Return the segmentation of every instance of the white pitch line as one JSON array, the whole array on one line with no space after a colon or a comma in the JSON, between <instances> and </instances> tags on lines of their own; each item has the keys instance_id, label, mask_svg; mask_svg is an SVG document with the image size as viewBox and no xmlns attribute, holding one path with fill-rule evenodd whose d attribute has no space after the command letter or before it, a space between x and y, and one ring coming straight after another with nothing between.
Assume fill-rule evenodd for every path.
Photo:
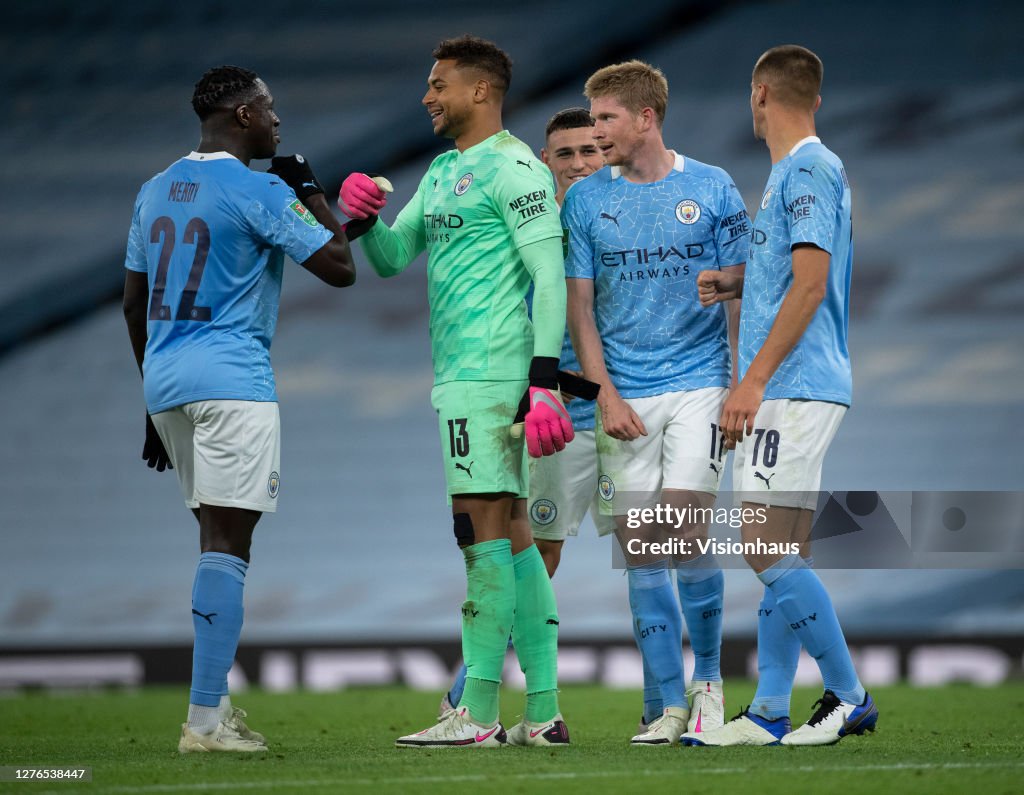
<instances>
[{"instance_id":1,"label":"white pitch line","mask_svg":"<svg viewBox=\"0 0 1024 795\"><path fill-rule=\"evenodd\" d=\"M443 784L494 781L494 774L465 774L444 776L418 776L383 778L310 779L306 780L284 779L259 781L209 782L157 785L107 787L99 791L113 793L163 793L228 790L271 790L281 788L316 788L360 785L373 786L396 784ZM773 773L829 773L916 770L964 770L1024 768L1024 761L1008 762L989 763L903 763L838 766L803 765L768 769L758 766L741 767L693 768L693 773L725 775L746 774L756 772L761 775ZM557 780L678 776L679 770L649 771L622 770L615 771L555 772L510 774L501 777L512 780ZM76 791L62 788L59 793L66 795ZM87 792L96 793L95 780Z\"/></svg>"}]
</instances>

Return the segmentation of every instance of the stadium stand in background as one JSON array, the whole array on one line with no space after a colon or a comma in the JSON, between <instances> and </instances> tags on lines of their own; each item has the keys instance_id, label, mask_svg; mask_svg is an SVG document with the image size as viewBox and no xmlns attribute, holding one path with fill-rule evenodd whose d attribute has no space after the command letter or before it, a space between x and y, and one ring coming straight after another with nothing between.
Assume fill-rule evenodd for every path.
<instances>
[{"instance_id":1,"label":"stadium stand in background","mask_svg":"<svg viewBox=\"0 0 1024 795\"><path fill-rule=\"evenodd\" d=\"M885 490L1020 490L1021 396L1024 386L1024 245L1018 222L1024 215L1024 61L1017 40L1024 12L1014 3L912 4L898 14L881 2L828 5L802 0L782 3L642 3L623 15L620 3L523 3L495 12L471 3L393 3L343 18L326 2L254 11L241 32L227 4L47 4L10 10L2 66L6 105L0 341L3 395L0 501L0 685L65 676L36 658L68 650L111 653L117 682L174 678L177 658L187 667L192 622L180 610L194 556L194 532L171 476L152 473L141 462L143 402L118 303L124 242L138 185L196 143L190 84L213 62L255 67L269 82L282 118L282 152L303 151L333 188L351 168L385 172L397 188L384 217L391 220L442 143L433 139L420 100L436 40L466 31L495 38L516 60L508 127L537 149L552 112L582 102L582 82L596 65L637 56L663 68L672 87L665 141L693 158L726 166L753 213L767 174L768 154L750 135L749 68L767 46L794 40L815 49L827 64L819 133L843 155L854 189L855 267L851 333L855 402L830 450L822 488ZM384 284L363 264L357 285L345 295L324 291L298 267L288 269L274 357L284 408L281 510L261 522L246 607L245 675L272 685L401 680L441 688L455 652L462 582L436 458L423 267ZM876 658L863 677L958 675L956 654L969 655L993 680L1021 672L1024 582L1018 571L844 571L824 572L854 651ZM566 546L556 580L569 675L620 684L637 673L620 573L610 570L611 548L594 537L588 523ZM729 650L741 665L752 644L760 586L748 571L727 571L725 628ZM128 581L110 561L131 557L146 564ZM949 643L959 650L940 665L927 649ZM349 656L317 657L316 646Z\"/></svg>"}]
</instances>

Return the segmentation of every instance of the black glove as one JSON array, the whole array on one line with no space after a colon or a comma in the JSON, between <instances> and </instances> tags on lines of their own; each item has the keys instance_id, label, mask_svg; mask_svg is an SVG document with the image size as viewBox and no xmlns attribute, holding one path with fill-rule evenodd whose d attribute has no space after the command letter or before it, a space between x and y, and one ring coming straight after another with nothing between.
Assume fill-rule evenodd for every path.
<instances>
[{"instance_id":1,"label":"black glove","mask_svg":"<svg viewBox=\"0 0 1024 795\"><path fill-rule=\"evenodd\" d=\"M157 472L162 472L166 469L174 469L162 440L157 431L150 415L146 414L146 435L142 457L146 461L149 468L156 468Z\"/></svg>"},{"instance_id":2,"label":"black glove","mask_svg":"<svg viewBox=\"0 0 1024 795\"><path fill-rule=\"evenodd\" d=\"M378 215L371 215L364 219L352 219L342 225L347 239L350 242L363 235L371 229L378 219Z\"/></svg>"},{"instance_id":3,"label":"black glove","mask_svg":"<svg viewBox=\"0 0 1024 795\"><path fill-rule=\"evenodd\" d=\"M520 402L517 413L514 419L514 423L522 423L531 406L530 396L532 388L540 388L548 390L558 390L558 359L554 357L536 357L532 358L529 370L529 385Z\"/></svg>"},{"instance_id":4,"label":"black glove","mask_svg":"<svg viewBox=\"0 0 1024 795\"><path fill-rule=\"evenodd\" d=\"M590 401L596 400L601 386L571 372L559 370L557 376L559 387L563 395Z\"/></svg>"},{"instance_id":5,"label":"black glove","mask_svg":"<svg viewBox=\"0 0 1024 795\"><path fill-rule=\"evenodd\" d=\"M324 189L315 176L309 163L303 156L296 154L288 156L280 156L272 158L271 166L268 172L279 177L293 190L300 201L304 201L312 195L324 193Z\"/></svg>"}]
</instances>

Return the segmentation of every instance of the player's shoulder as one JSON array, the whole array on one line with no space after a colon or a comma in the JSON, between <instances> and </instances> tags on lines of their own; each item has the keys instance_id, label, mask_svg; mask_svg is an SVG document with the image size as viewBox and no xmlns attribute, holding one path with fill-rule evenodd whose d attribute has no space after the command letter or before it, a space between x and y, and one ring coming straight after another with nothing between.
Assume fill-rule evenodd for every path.
<instances>
[{"instance_id":1,"label":"player's shoulder","mask_svg":"<svg viewBox=\"0 0 1024 795\"><path fill-rule=\"evenodd\" d=\"M532 149L524 142L507 131L503 131L494 137L490 150L494 156L515 165L516 161L527 164L543 164L535 155Z\"/></svg>"},{"instance_id":2,"label":"player's shoulder","mask_svg":"<svg viewBox=\"0 0 1024 795\"><path fill-rule=\"evenodd\" d=\"M786 172L786 179L801 182L808 180L812 183L827 184L833 185L835 191L841 194L848 183L843 162L836 154L819 141L809 141L791 155Z\"/></svg>"},{"instance_id":3,"label":"player's shoulder","mask_svg":"<svg viewBox=\"0 0 1024 795\"><path fill-rule=\"evenodd\" d=\"M729 188L735 188L735 183L731 176L724 168L703 162L691 157L687 156L684 161L682 172L684 175L688 174L693 177L706 180L716 186L721 186Z\"/></svg>"},{"instance_id":4,"label":"player's shoulder","mask_svg":"<svg viewBox=\"0 0 1024 795\"><path fill-rule=\"evenodd\" d=\"M814 177L819 175L819 168L822 176L829 174L839 177L840 173L843 169L843 165L838 156L819 141L811 141L804 144L791 154L789 159L788 170L790 174L799 174L804 173Z\"/></svg>"},{"instance_id":5,"label":"player's shoulder","mask_svg":"<svg viewBox=\"0 0 1024 795\"><path fill-rule=\"evenodd\" d=\"M504 177L514 181L524 180L544 183L545 187L552 178L550 171L526 143L507 132L497 134L484 156L489 159L494 170L493 176L499 178Z\"/></svg>"}]
</instances>

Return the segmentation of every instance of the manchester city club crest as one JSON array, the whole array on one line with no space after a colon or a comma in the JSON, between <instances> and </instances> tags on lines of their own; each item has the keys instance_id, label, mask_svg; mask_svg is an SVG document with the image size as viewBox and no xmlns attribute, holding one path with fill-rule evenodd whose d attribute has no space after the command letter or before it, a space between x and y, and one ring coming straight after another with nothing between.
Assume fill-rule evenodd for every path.
<instances>
[{"instance_id":1,"label":"manchester city club crest","mask_svg":"<svg viewBox=\"0 0 1024 795\"><path fill-rule=\"evenodd\" d=\"M530 510L531 518L535 524L542 525L547 525L554 521L557 515L557 507L552 501L545 499L538 499L532 505Z\"/></svg>"},{"instance_id":2,"label":"manchester city club crest","mask_svg":"<svg viewBox=\"0 0 1024 795\"><path fill-rule=\"evenodd\" d=\"M454 188L454 195L461 196L466 193L472 183L474 178L472 172L469 172L461 177L456 184Z\"/></svg>"},{"instance_id":3,"label":"manchester city club crest","mask_svg":"<svg viewBox=\"0 0 1024 795\"><path fill-rule=\"evenodd\" d=\"M675 212L678 222L689 225L694 223L700 218L701 212L700 206L694 200L682 200L676 207Z\"/></svg>"},{"instance_id":4,"label":"manchester city club crest","mask_svg":"<svg viewBox=\"0 0 1024 795\"><path fill-rule=\"evenodd\" d=\"M611 501L615 493L615 487L611 478L607 475L601 475L598 484L600 497L605 501Z\"/></svg>"},{"instance_id":5,"label":"manchester city club crest","mask_svg":"<svg viewBox=\"0 0 1024 795\"><path fill-rule=\"evenodd\" d=\"M279 491L280 481L278 472L272 471L268 480L268 493L271 498L276 499Z\"/></svg>"}]
</instances>

